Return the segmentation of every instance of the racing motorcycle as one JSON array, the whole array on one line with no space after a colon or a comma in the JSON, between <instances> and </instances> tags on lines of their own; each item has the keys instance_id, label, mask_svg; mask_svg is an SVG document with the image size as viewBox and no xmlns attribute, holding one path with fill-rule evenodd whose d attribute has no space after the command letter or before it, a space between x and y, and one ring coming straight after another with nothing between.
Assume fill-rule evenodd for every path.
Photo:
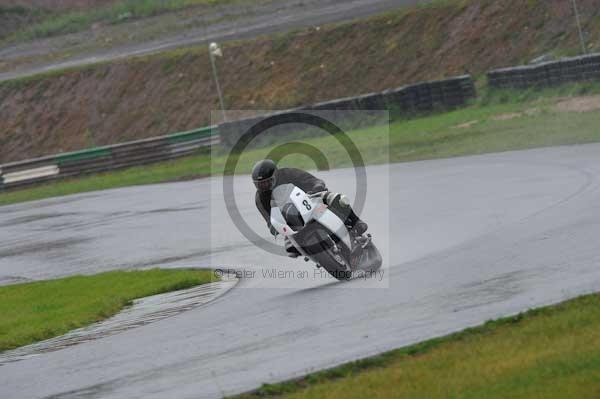
<instances>
[{"instance_id":1,"label":"racing motorcycle","mask_svg":"<svg viewBox=\"0 0 600 399\"><path fill-rule=\"evenodd\" d=\"M291 244L305 257L305 261L312 260L318 268L323 267L330 275L339 280L349 280L362 271L374 272L380 268L382 263L382 258L379 250L375 247L370 234L358 236L346 227L343 220L331 210L326 202L328 197L327 191L309 195L298 187L292 184L285 184L276 187L272 192L271 223L278 233L288 238Z\"/></svg>"}]
</instances>

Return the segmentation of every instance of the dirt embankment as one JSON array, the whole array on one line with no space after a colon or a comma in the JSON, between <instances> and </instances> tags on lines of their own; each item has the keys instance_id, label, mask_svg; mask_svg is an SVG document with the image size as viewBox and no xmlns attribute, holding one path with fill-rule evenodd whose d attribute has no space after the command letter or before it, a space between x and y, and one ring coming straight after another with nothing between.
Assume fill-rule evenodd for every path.
<instances>
[{"instance_id":1,"label":"dirt embankment","mask_svg":"<svg viewBox=\"0 0 600 399\"><path fill-rule=\"evenodd\" d=\"M579 47L569 2L562 0L508 0L502 1L473 0L441 3L435 6L419 7L349 24L303 30L296 33L228 44L217 63L228 109L276 109L389 88L412 82L465 73L479 74L493 67L506 66L525 61L545 53L570 54ZM210 64L206 51L203 47L91 67L33 80L0 84L0 163L71 150L147 137L199 127L210 124L211 111L219 108L212 80ZM593 46L600 38L600 11L595 0L579 0L587 38Z\"/></svg>"}]
</instances>

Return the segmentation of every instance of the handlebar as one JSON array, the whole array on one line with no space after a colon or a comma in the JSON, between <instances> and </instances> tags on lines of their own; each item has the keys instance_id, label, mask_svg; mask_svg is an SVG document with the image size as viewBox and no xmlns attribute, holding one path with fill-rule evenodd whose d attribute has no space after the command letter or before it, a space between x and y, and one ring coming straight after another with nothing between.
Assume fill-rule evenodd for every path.
<instances>
[{"instance_id":1,"label":"handlebar","mask_svg":"<svg viewBox=\"0 0 600 399\"><path fill-rule=\"evenodd\" d=\"M322 197L329 191L325 190L319 192L307 194L309 198L313 198Z\"/></svg>"}]
</instances>

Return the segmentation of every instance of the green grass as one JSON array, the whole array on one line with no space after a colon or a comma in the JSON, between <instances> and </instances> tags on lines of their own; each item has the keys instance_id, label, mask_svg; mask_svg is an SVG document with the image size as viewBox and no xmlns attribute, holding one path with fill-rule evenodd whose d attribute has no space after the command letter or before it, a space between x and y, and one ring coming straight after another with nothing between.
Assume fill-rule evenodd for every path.
<instances>
[{"instance_id":1,"label":"green grass","mask_svg":"<svg viewBox=\"0 0 600 399\"><path fill-rule=\"evenodd\" d=\"M207 270L175 269L169 270L154 269L142 271L116 271L88 276L76 276L52 280L4 286L0 287L0 352L63 334L70 330L85 326L112 316L131 303L133 299L186 288L214 281L212 273Z\"/></svg>"},{"instance_id":2,"label":"green grass","mask_svg":"<svg viewBox=\"0 0 600 399\"><path fill-rule=\"evenodd\" d=\"M419 398L492 399L509 398L514 399L527 398L562 399L566 398L595 399L600 398L600 295L595 294L515 316L498 320L448 336L428 341L310 375L294 381L264 386L255 392L237 397L246 399L276 396L283 399L300 398Z\"/></svg>"},{"instance_id":3,"label":"green grass","mask_svg":"<svg viewBox=\"0 0 600 399\"><path fill-rule=\"evenodd\" d=\"M499 91L484 91L476 103L466 108L445 113L392 122L389 129L378 127L365 128L349 132L350 137L358 147L367 164L379 164L389 162L401 162L549 146L587 143L600 141L600 112L573 113L569 112L555 112L554 105L557 99L575 95L600 93L600 85L571 85L551 90L518 92L509 90ZM226 157L223 150L216 148L211 156L205 153L172 161L66 180L0 194L0 205L78 193L141 184L157 183L175 180L188 179L222 173ZM304 140L322 151L333 168L351 166L351 161L343 149L330 137L320 137ZM273 147L250 150L241 157L237 173L248 173L255 161L267 155ZM287 157L283 161L283 165L307 168L313 168L314 164L305 156L296 155ZM502 117L511 114L518 114L511 119Z\"/></svg>"},{"instance_id":4,"label":"green grass","mask_svg":"<svg viewBox=\"0 0 600 399\"><path fill-rule=\"evenodd\" d=\"M33 12L33 10L31 10L25 7L14 5L16 6L8 6L0 5L0 16L9 15L9 14L22 15L26 15L31 12Z\"/></svg>"},{"instance_id":5,"label":"green grass","mask_svg":"<svg viewBox=\"0 0 600 399\"><path fill-rule=\"evenodd\" d=\"M41 21L23 30L16 32L7 39L7 41L26 40L76 32L90 28L95 23L99 22L113 24L128 20L148 17L193 6L204 5L212 5L236 0L121 0L105 6L95 7L84 10L72 10L64 12L55 12L47 11L48 15Z\"/></svg>"}]
</instances>

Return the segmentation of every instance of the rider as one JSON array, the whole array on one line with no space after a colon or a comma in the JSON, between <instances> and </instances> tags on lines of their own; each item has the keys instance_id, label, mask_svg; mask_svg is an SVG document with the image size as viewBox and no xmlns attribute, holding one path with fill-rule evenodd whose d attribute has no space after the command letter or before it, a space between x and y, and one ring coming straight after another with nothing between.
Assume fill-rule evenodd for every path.
<instances>
[{"instance_id":1,"label":"rider","mask_svg":"<svg viewBox=\"0 0 600 399\"><path fill-rule=\"evenodd\" d=\"M309 173L299 169L293 168L284 168L278 169L274 161L268 159L257 162L252 171L252 178L257 189L255 200L256 206L265 220L272 234L277 236L277 232L270 222L271 198L272 190L277 186L291 183L307 193L311 194L328 191L324 182ZM345 224L355 235L361 235L368 229L368 225L357 216L352 209L344 196L333 193L329 193L324 196L324 201L332 211L345 220ZM285 247L289 257L296 257L301 255L286 237Z\"/></svg>"}]
</instances>

